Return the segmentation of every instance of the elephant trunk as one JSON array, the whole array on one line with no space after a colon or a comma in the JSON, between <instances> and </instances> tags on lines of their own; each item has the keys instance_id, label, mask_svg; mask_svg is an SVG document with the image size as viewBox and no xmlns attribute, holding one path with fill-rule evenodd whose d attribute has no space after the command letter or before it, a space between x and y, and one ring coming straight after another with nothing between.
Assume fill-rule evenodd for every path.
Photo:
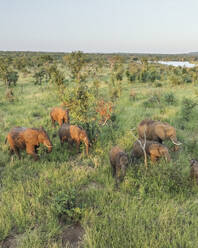
<instances>
[{"instance_id":1,"label":"elephant trunk","mask_svg":"<svg viewBox=\"0 0 198 248\"><path fill-rule=\"evenodd\" d=\"M168 163L169 161L170 163L171 159L169 152L166 152L165 154L165 158Z\"/></svg>"},{"instance_id":2,"label":"elephant trunk","mask_svg":"<svg viewBox=\"0 0 198 248\"><path fill-rule=\"evenodd\" d=\"M49 154L52 150L53 146L52 144L47 144L45 141L44 144L48 149Z\"/></svg>"}]
</instances>

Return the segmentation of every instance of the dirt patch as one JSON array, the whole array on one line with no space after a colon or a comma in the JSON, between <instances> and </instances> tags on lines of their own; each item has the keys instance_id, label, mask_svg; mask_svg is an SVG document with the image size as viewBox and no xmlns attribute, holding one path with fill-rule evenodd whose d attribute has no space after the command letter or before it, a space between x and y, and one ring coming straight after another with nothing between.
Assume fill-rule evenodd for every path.
<instances>
[{"instance_id":1,"label":"dirt patch","mask_svg":"<svg viewBox=\"0 0 198 248\"><path fill-rule=\"evenodd\" d=\"M16 237L12 236L7 237L5 240L4 239L1 243L0 241L0 247L5 248L16 248L17 246L18 241L17 241Z\"/></svg>"},{"instance_id":2,"label":"dirt patch","mask_svg":"<svg viewBox=\"0 0 198 248\"><path fill-rule=\"evenodd\" d=\"M66 244L69 245L70 248L78 248L82 247L81 244L82 239L84 234L84 230L80 224L75 224L68 227L64 228L61 236L62 243L65 247Z\"/></svg>"}]
</instances>

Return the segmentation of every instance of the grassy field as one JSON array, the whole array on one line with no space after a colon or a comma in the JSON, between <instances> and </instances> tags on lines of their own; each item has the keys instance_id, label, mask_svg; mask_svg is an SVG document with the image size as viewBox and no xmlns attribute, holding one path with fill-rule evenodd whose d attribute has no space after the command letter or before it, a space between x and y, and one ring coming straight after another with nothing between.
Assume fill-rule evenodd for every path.
<instances>
[{"instance_id":1,"label":"grassy field","mask_svg":"<svg viewBox=\"0 0 198 248\"><path fill-rule=\"evenodd\" d=\"M198 188L189 178L189 159L198 157L198 109L196 106L189 116L189 121L185 121L182 109L182 101L184 97L197 101L198 86L190 84L172 87L167 83L162 83L162 87L157 87L151 83L130 83L124 78L123 85L123 92L115 107L116 120L111 124L102 127L96 143L90 150L90 156L86 157L84 146L81 146L81 153L77 154L75 148L71 151L66 143L62 148L57 133L58 127L52 129L49 113L52 107L60 105L51 85L45 83L41 86L35 85L31 82L31 78L21 76L14 90L15 99L12 103L5 99L5 88L1 83L0 92L0 222L0 247L41 248L46 247L50 248L77 247L77 241L81 238L81 246L92 248L119 248L123 247L162 248L197 247L198 241ZM177 129L178 140L184 144L176 154L172 150L171 142L164 142L170 149L172 160L169 164L162 160L156 164L149 163L149 167L146 171L143 161L129 166L125 179L118 189L115 188L115 182L111 174L108 154L111 147L117 144L129 153L135 140L131 130L135 128L133 132L137 136L136 130L138 123L145 118L167 121ZM43 126L47 131L54 146L52 153L46 154L44 146L40 147L39 153L40 159L36 162L24 152L20 161L16 156L10 158L7 144L4 144L5 137L12 126L38 127ZM132 88L136 95L134 99L129 96ZM166 96L172 94L174 101ZM158 102L153 101L157 96ZM70 123L75 124L73 119Z\"/></svg>"}]
</instances>

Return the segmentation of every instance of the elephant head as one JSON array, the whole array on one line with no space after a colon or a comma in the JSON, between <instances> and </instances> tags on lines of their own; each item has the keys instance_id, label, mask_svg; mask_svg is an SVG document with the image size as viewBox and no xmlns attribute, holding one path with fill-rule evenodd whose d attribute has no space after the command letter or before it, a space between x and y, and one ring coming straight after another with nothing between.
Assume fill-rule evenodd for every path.
<instances>
[{"instance_id":1,"label":"elephant head","mask_svg":"<svg viewBox=\"0 0 198 248\"><path fill-rule=\"evenodd\" d=\"M161 156L163 156L167 162L170 162L171 160L171 158L167 148L165 147L161 147L160 152Z\"/></svg>"},{"instance_id":2,"label":"elephant head","mask_svg":"<svg viewBox=\"0 0 198 248\"><path fill-rule=\"evenodd\" d=\"M175 128L170 125L167 123L165 123L165 139L170 139L173 144L175 145L174 148L176 152L179 148L179 146L183 143L181 143L177 141L176 132Z\"/></svg>"},{"instance_id":3,"label":"elephant head","mask_svg":"<svg viewBox=\"0 0 198 248\"><path fill-rule=\"evenodd\" d=\"M163 140L170 139L171 141L175 146L175 151L177 151L182 143L181 143L177 141L176 132L175 128L168 124L169 123L155 122L154 125L153 132L153 136L157 138L162 142Z\"/></svg>"},{"instance_id":4,"label":"elephant head","mask_svg":"<svg viewBox=\"0 0 198 248\"><path fill-rule=\"evenodd\" d=\"M38 142L41 143L48 148L48 152L51 152L53 147L53 146L47 133L42 126L39 130L38 138Z\"/></svg>"}]
</instances>

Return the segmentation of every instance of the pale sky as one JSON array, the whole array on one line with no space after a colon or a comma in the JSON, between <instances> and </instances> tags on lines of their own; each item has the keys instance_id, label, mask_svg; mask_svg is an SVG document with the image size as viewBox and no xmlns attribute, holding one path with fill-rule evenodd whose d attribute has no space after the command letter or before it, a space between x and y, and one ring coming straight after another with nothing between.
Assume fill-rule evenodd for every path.
<instances>
[{"instance_id":1,"label":"pale sky","mask_svg":"<svg viewBox=\"0 0 198 248\"><path fill-rule=\"evenodd\" d=\"M0 50L47 51L69 52L79 50L86 52L129 52L133 53L137 52L160 53L181 53L194 51L198 51L198 0L0 0Z\"/></svg>"}]
</instances>

